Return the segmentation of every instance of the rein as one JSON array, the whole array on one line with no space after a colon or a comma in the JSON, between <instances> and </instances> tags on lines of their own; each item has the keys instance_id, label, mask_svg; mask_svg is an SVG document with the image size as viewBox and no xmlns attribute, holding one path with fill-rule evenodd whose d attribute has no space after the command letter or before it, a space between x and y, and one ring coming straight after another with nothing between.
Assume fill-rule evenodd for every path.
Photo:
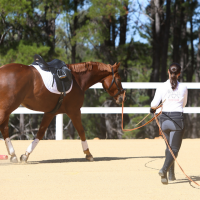
<instances>
[{"instance_id":1,"label":"rein","mask_svg":"<svg viewBox=\"0 0 200 200\"><path fill-rule=\"evenodd\" d=\"M161 133L165 141L172 156L178 165L181 170L188 180L192 182L198 186L200 186L200 185L191 179L184 171L178 162L169 144L168 143L168 142L164 134L163 133L157 118L161 113L162 115L162 110L157 114L154 113L154 117L146 123L144 125L137 127L133 129L124 129L123 126L123 110L124 104L125 92L124 92L122 104L122 120L121 127L124 132L127 132L131 131L136 130L150 123L155 119ZM149 117L150 112L146 117L141 120L137 125L143 121L144 121L144 120L148 115ZM156 109L160 108L164 102L164 101L156 108Z\"/></svg>"},{"instance_id":2,"label":"rein","mask_svg":"<svg viewBox=\"0 0 200 200\"><path fill-rule=\"evenodd\" d=\"M143 127L152 122L155 118L155 116L157 117L162 114L162 111L161 111L153 117L153 118L144 124L138 127L131 129L124 129L123 126L123 111L124 105L125 91L124 92L122 104L122 118L121 127L124 132L128 132L139 129L139 128ZM142 119L137 125L141 123L143 121L144 121L145 118L150 115L150 113ZM164 102L162 102L156 109L160 108Z\"/></svg>"}]
</instances>

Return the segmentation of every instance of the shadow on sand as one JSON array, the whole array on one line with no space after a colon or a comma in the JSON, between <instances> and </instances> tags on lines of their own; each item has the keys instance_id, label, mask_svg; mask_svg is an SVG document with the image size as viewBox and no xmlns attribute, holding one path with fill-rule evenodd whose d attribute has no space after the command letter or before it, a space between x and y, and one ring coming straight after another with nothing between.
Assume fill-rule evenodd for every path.
<instances>
[{"instance_id":1,"label":"shadow on sand","mask_svg":"<svg viewBox=\"0 0 200 200\"><path fill-rule=\"evenodd\" d=\"M63 163L80 162L90 162L88 161L84 158L72 158L68 159L53 159L49 160L33 161L27 163L34 164L51 163ZM105 161L124 160L128 159L132 159L149 158L164 158L164 156L142 156L140 157L96 157L94 158L94 162Z\"/></svg>"},{"instance_id":2,"label":"shadow on sand","mask_svg":"<svg viewBox=\"0 0 200 200\"><path fill-rule=\"evenodd\" d=\"M170 185L175 184L185 183L189 183L191 187L195 188L196 189L200 189L200 187L196 185L196 184L191 182L191 181L186 178L184 179L179 179L175 182L171 182L169 183ZM192 180L196 182L199 181L200 181L200 176L189 176Z\"/></svg>"},{"instance_id":3,"label":"shadow on sand","mask_svg":"<svg viewBox=\"0 0 200 200\"><path fill-rule=\"evenodd\" d=\"M196 189L200 189L200 187L194 183L193 183L189 180L186 178L184 179L179 179L173 182L169 182L168 184L170 185L184 183L189 183L191 187L195 188ZM145 167L148 168L159 171L159 169L151 167L148 166L148 164L157 160L158 159L155 159L150 161L146 163L145 162ZM192 180L196 182L196 181L200 181L200 176L189 176ZM159 157L161 158L165 158L164 155L163 157Z\"/></svg>"}]
</instances>

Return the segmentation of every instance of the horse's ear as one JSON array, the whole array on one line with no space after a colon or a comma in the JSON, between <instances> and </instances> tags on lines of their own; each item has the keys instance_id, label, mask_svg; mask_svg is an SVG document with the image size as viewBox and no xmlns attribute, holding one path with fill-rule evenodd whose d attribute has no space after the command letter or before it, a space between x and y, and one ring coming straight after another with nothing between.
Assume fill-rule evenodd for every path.
<instances>
[{"instance_id":1,"label":"horse's ear","mask_svg":"<svg viewBox=\"0 0 200 200\"><path fill-rule=\"evenodd\" d=\"M115 63L113 67L116 67L114 68L118 69L120 65L120 61L119 63Z\"/></svg>"}]
</instances>

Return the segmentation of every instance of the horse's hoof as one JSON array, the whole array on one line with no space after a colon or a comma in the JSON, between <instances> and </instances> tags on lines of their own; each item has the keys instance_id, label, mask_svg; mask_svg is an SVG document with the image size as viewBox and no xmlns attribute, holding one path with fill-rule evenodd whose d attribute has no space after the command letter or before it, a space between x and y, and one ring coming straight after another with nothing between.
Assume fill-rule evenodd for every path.
<instances>
[{"instance_id":1,"label":"horse's hoof","mask_svg":"<svg viewBox=\"0 0 200 200\"><path fill-rule=\"evenodd\" d=\"M86 160L90 161L94 161L94 159L92 155L86 155Z\"/></svg>"},{"instance_id":2,"label":"horse's hoof","mask_svg":"<svg viewBox=\"0 0 200 200\"><path fill-rule=\"evenodd\" d=\"M28 159L28 156L24 154L22 156L21 154L20 160L22 163L26 163Z\"/></svg>"},{"instance_id":3,"label":"horse's hoof","mask_svg":"<svg viewBox=\"0 0 200 200\"><path fill-rule=\"evenodd\" d=\"M11 155L10 162L14 163L18 163L18 160L16 155L12 156Z\"/></svg>"},{"instance_id":4,"label":"horse's hoof","mask_svg":"<svg viewBox=\"0 0 200 200\"><path fill-rule=\"evenodd\" d=\"M89 150L90 149L86 149L85 151L84 149L84 154L86 154L86 160L90 161L94 161L93 157Z\"/></svg>"}]
</instances>

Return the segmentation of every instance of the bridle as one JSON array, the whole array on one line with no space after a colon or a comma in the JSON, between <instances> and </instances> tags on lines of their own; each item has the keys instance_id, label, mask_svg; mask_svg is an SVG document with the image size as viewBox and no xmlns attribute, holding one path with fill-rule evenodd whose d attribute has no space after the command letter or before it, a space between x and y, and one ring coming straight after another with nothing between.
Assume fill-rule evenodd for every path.
<instances>
[{"instance_id":1,"label":"bridle","mask_svg":"<svg viewBox=\"0 0 200 200\"><path fill-rule=\"evenodd\" d=\"M121 93L124 92L124 89L120 89L116 82L115 77L115 75L112 67L112 76L113 78L111 83L109 87L106 91L108 92L110 90L114 83L116 84L114 85L116 85L118 90L117 94L116 94L113 96L111 97L115 97L117 96Z\"/></svg>"}]
</instances>

